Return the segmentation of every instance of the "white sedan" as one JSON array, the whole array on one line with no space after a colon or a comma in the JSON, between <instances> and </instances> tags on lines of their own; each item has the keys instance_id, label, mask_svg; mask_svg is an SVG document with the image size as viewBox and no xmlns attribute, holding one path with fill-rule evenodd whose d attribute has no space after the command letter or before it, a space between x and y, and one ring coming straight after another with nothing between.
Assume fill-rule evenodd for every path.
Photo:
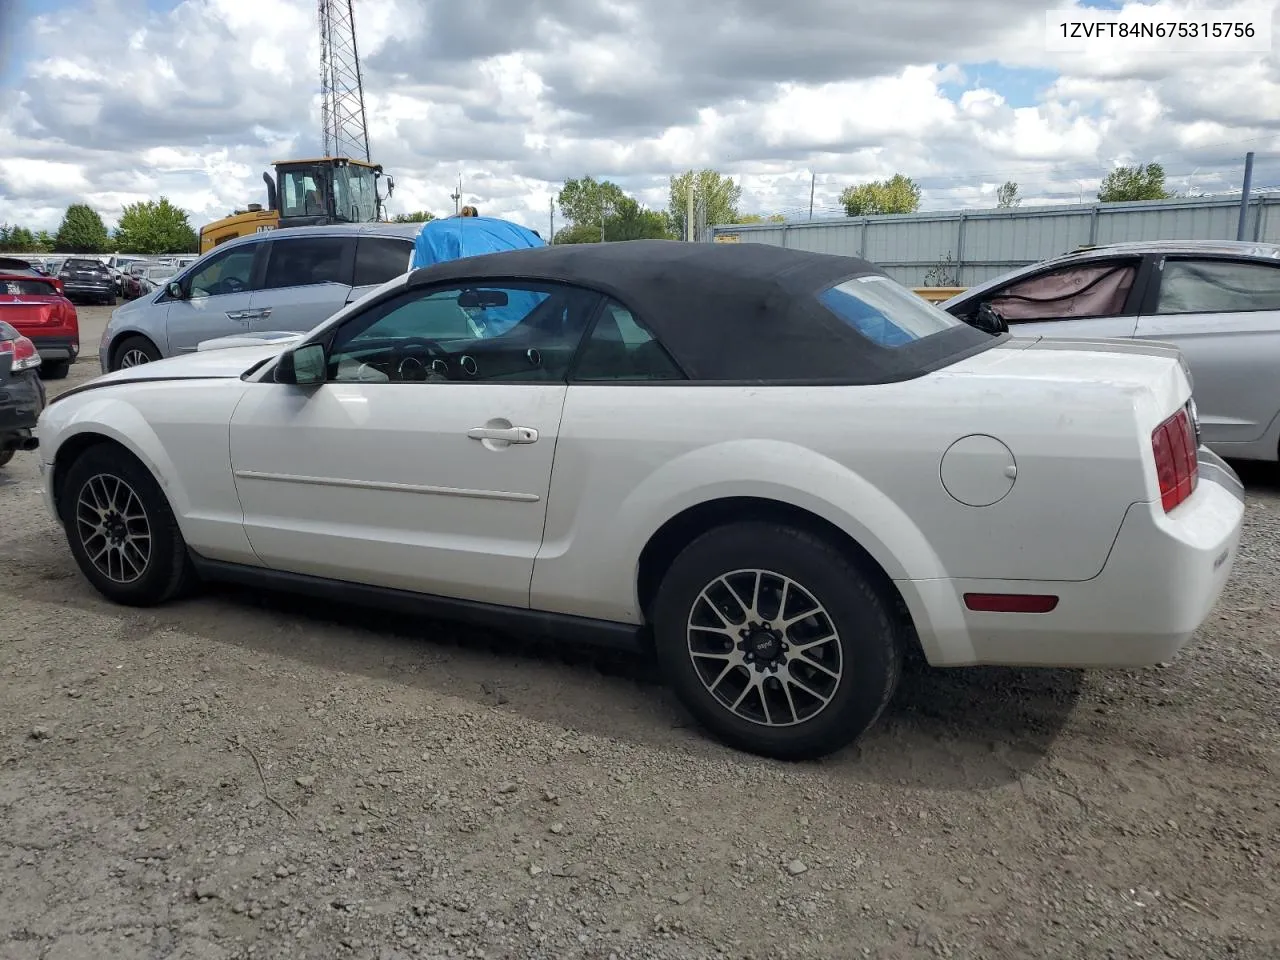
<instances>
[{"instance_id":1,"label":"white sedan","mask_svg":"<svg viewBox=\"0 0 1280 960\"><path fill-rule=\"evenodd\" d=\"M819 757L848 743L875 721L896 689L903 655L916 648L931 665L1005 664L1080 667L1152 664L1175 655L1209 614L1235 562L1244 492L1228 466L1199 446L1191 386L1178 351L1156 344L1018 339L982 332L916 297L865 261L763 246L639 241L504 252L436 265L393 280L291 344L267 343L204 351L106 375L61 396L42 415L38 433L47 500L85 577L106 597L127 605L158 605L201 580L229 580L650 652L688 709L725 743L779 758Z\"/></svg>"}]
</instances>

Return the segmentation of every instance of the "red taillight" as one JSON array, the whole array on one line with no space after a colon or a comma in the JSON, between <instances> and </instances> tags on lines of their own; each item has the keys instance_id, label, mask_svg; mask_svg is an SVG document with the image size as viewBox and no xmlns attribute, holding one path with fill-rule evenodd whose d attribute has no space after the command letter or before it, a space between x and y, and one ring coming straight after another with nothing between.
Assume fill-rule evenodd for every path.
<instances>
[{"instance_id":1,"label":"red taillight","mask_svg":"<svg viewBox=\"0 0 1280 960\"><path fill-rule=\"evenodd\" d=\"M993 594L965 593L964 600L967 608L973 611L1003 613L1049 613L1057 607L1060 598L1054 595L1009 594Z\"/></svg>"},{"instance_id":2,"label":"red taillight","mask_svg":"<svg viewBox=\"0 0 1280 960\"><path fill-rule=\"evenodd\" d=\"M1185 407L1156 427L1152 434L1152 445L1163 508L1167 512L1172 510L1187 499L1198 486L1198 467L1197 444L1193 425Z\"/></svg>"},{"instance_id":3,"label":"red taillight","mask_svg":"<svg viewBox=\"0 0 1280 960\"><path fill-rule=\"evenodd\" d=\"M14 340L0 340L0 355L8 355L12 357L11 369L15 371L30 369L40 366L41 360L35 346L31 340L23 335Z\"/></svg>"}]
</instances>

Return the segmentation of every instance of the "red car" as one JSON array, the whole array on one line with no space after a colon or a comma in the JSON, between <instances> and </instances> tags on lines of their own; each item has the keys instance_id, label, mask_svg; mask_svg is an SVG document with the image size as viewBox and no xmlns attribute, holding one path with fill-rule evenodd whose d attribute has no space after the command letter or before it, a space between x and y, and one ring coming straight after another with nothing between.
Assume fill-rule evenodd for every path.
<instances>
[{"instance_id":1,"label":"red car","mask_svg":"<svg viewBox=\"0 0 1280 960\"><path fill-rule=\"evenodd\" d=\"M9 324L34 343L41 359L40 376L45 379L58 379L66 376L71 364L75 362L80 350L78 316L75 306L64 296L61 282L36 270L27 262L16 258L0 257L0 320Z\"/></svg>"}]
</instances>

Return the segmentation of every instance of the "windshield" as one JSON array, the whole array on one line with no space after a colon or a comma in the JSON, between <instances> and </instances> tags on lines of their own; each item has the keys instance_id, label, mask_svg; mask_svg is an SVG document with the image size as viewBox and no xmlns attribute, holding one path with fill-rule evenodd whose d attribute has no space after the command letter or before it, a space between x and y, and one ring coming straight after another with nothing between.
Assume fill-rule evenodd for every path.
<instances>
[{"instance_id":1,"label":"windshield","mask_svg":"<svg viewBox=\"0 0 1280 960\"><path fill-rule=\"evenodd\" d=\"M338 219L353 222L370 222L375 220L377 216L376 180L372 169L352 164L334 171L335 205Z\"/></svg>"},{"instance_id":2,"label":"windshield","mask_svg":"<svg viewBox=\"0 0 1280 960\"><path fill-rule=\"evenodd\" d=\"M817 297L825 307L874 343L883 347L896 348L961 325L961 321L886 277L873 275L850 279L827 289Z\"/></svg>"}]
</instances>

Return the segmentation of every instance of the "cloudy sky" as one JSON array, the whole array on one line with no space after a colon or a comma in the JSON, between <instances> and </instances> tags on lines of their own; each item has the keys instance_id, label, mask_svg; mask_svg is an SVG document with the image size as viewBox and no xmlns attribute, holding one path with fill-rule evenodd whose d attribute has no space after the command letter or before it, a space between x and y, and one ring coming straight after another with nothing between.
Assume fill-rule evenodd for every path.
<instances>
[{"instance_id":1,"label":"cloudy sky","mask_svg":"<svg viewBox=\"0 0 1280 960\"><path fill-rule=\"evenodd\" d=\"M460 176L465 204L545 230L549 202L564 179L588 174L616 180L650 206L665 207L668 175L690 167L713 166L742 180L744 211L806 216L812 174L817 215L834 215L841 187L901 171L922 183L926 208L992 206L997 185L1013 178L1027 203L1088 200L1114 163L1160 160L1174 189L1208 193L1238 190L1244 153L1257 151L1256 187L1280 187L1280 53L1137 54L1117 40L1078 54L1046 51L1045 9L1070 5L1008 0L886 0L865 4L837 0L437 0L355 0L373 155L398 182L390 210L453 213L451 194ZM319 43L315 0L0 0L0 220L53 229L69 201L86 200L113 222L123 204L164 195L191 212L195 226L265 196L260 176L271 160L319 152ZM1165 0L1154 5L1176 20L1178 10L1226 8L1228 3ZM1255 0L1249 6L1269 12L1280 43L1280 0Z\"/></svg>"}]
</instances>

